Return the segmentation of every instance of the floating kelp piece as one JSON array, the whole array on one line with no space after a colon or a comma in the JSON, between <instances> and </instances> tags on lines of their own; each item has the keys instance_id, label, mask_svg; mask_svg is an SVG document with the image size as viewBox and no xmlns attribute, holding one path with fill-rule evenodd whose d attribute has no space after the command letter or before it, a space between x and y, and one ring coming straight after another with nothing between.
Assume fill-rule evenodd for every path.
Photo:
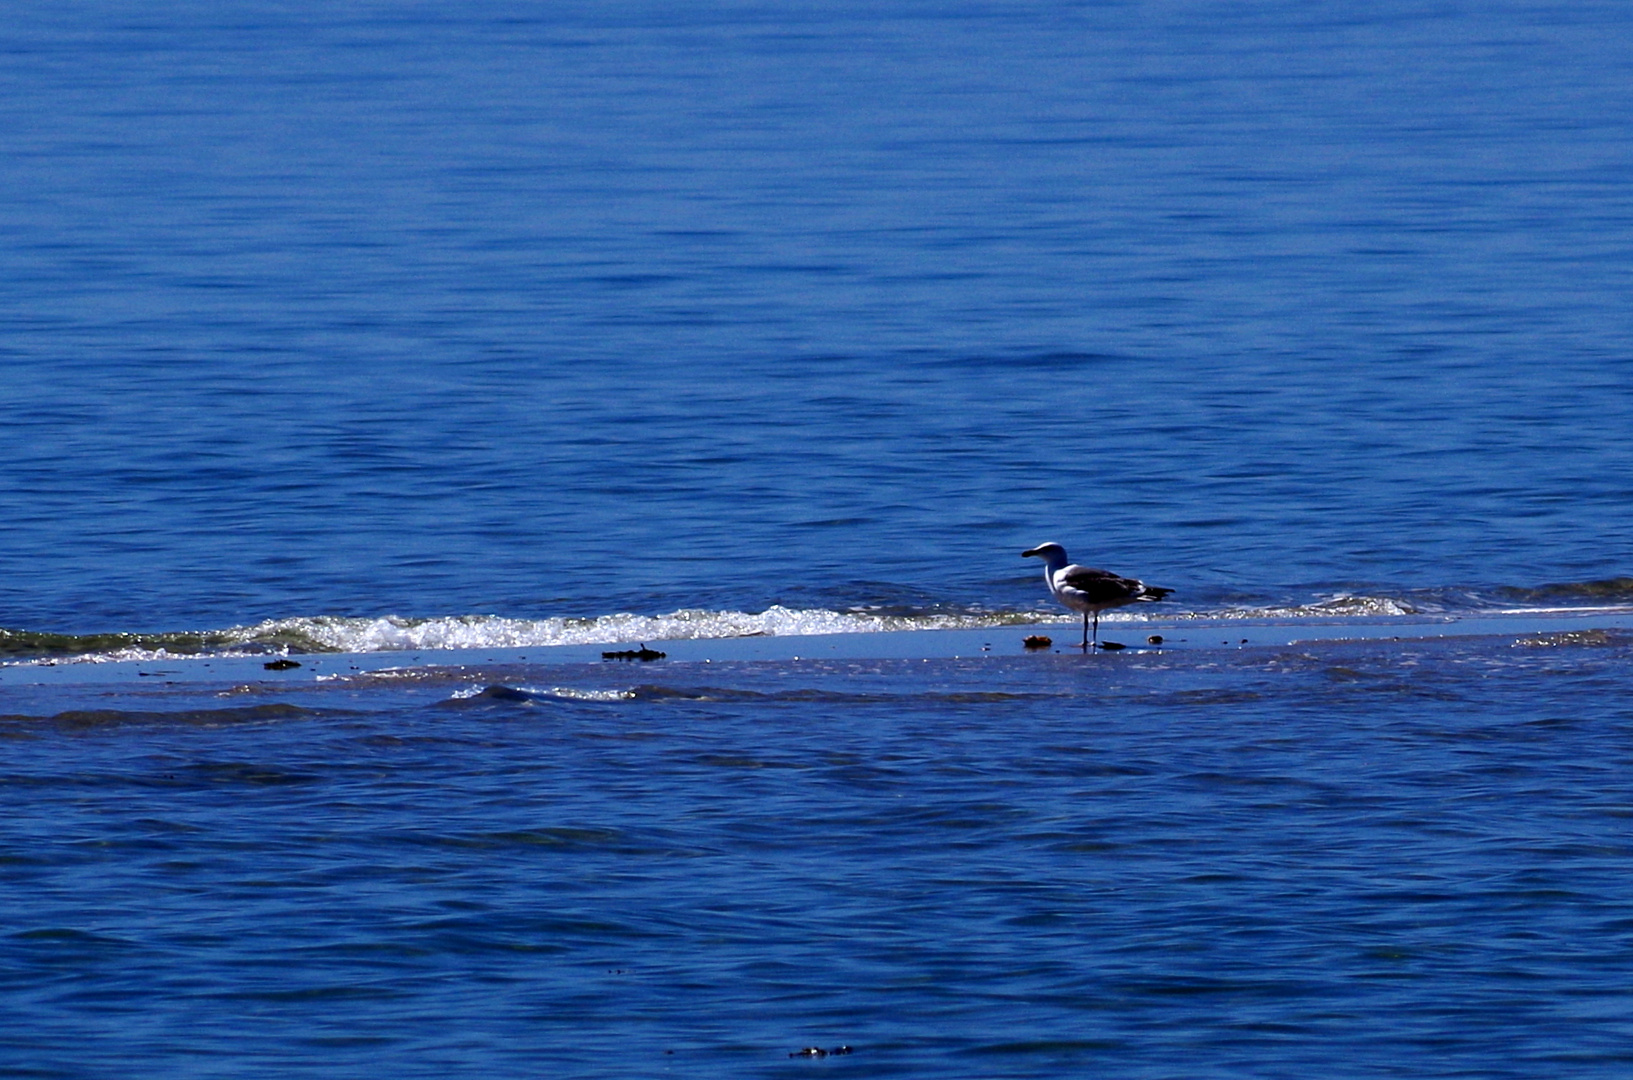
<instances>
[{"instance_id":1,"label":"floating kelp piece","mask_svg":"<svg viewBox=\"0 0 1633 1080\"><path fill-rule=\"evenodd\" d=\"M639 650L602 651L603 660L628 660L649 661L666 658L666 653L650 649L643 644Z\"/></svg>"},{"instance_id":2,"label":"floating kelp piece","mask_svg":"<svg viewBox=\"0 0 1633 1080\"><path fill-rule=\"evenodd\" d=\"M278 670L276 671L295 669L302 666L299 662L286 658L282 658L264 663L263 667L268 670Z\"/></svg>"},{"instance_id":3,"label":"floating kelp piece","mask_svg":"<svg viewBox=\"0 0 1633 1080\"><path fill-rule=\"evenodd\" d=\"M1051 638L1043 635L1031 635L1023 638L1023 647L1029 650L1044 649L1051 647L1053 643Z\"/></svg>"},{"instance_id":4,"label":"floating kelp piece","mask_svg":"<svg viewBox=\"0 0 1633 1080\"><path fill-rule=\"evenodd\" d=\"M1103 642L1098 642L1098 648L1102 650L1111 651L1117 651L1126 648L1124 644L1111 641L1105 641Z\"/></svg>"}]
</instances>

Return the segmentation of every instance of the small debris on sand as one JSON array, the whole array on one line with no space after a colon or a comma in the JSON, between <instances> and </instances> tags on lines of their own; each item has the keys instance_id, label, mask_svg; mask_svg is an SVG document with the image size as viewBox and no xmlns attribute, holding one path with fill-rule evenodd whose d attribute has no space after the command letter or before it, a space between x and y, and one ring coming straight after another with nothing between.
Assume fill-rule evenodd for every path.
<instances>
[{"instance_id":1,"label":"small debris on sand","mask_svg":"<svg viewBox=\"0 0 1633 1080\"><path fill-rule=\"evenodd\" d=\"M1557 632L1532 637L1520 638L1515 644L1521 647L1538 648L1573 646L1604 647L1628 643L1625 636L1614 634L1603 629L1589 629L1587 630Z\"/></svg>"}]
</instances>

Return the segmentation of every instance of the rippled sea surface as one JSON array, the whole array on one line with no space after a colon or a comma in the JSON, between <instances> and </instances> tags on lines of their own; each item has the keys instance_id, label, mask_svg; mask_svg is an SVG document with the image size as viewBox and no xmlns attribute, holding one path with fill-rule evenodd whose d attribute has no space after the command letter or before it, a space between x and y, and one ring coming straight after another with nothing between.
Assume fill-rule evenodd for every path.
<instances>
[{"instance_id":1,"label":"rippled sea surface","mask_svg":"<svg viewBox=\"0 0 1633 1080\"><path fill-rule=\"evenodd\" d=\"M1624 4L804 3L461 2L24 3L0 38L0 1017L0 1072L36 1076L719 1075L1131 1076L1624 1076L1633 1053L1627 865L1633 555L1633 18ZM1100 627L1136 649L1084 656L1021 550L1045 541L1176 593ZM594 662L615 641L674 654L654 663ZM1051 618L1056 647L1025 655L1018 638ZM929 630L977 636L970 651L918 645Z\"/></svg>"},{"instance_id":2,"label":"rippled sea surface","mask_svg":"<svg viewBox=\"0 0 1633 1080\"><path fill-rule=\"evenodd\" d=\"M485 665L351 674L303 687L171 685L122 694L123 708L1 720L8 930L0 939L0 987L10 1018L0 1064L26 1075L787 1075L811 1066L868 1076L1623 1076L1633 1058L1633 904L1628 897L1633 641L1625 632L1531 641L1470 639L1165 653L653 665ZM801 1049L846 1047L851 1055L792 1059Z\"/></svg>"}]
</instances>

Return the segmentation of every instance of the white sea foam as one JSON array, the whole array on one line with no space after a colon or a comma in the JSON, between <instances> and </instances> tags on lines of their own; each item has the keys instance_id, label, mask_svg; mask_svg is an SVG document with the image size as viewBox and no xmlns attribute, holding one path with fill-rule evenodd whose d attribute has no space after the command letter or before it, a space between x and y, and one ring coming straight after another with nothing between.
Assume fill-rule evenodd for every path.
<instances>
[{"instance_id":1,"label":"white sea foam","mask_svg":"<svg viewBox=\"0 0 1633 1080\"><path fill-rule=\"evenodd\" d=\"M208 656L247 657L280 653L462 651L579 645L641 644L668 641L843 634L869 634L930 630L970 630L1041 624L1076 625L1079 615L1058 611L920 611L795 609L774 605L761 612L686 609L662 615L612 614L595 617L526 619L489 615L466 615L423 618L318 616L284 618L215 631L129 636L127 645L15 660L9 664L176 662ZM1456 609L1418 598L1341 594L1302 603L1220 607L1189 611L1141 606L1103 613L1100 623L1284 620L1318 622L1350 619L1455 617ZM1489 614L1545 614L1564 611L1625 611L1620 605L1586 608L1565 606L1486 609Z\"/></svg>"},{"instance_id":2,"label":"white sea foam","mask_svg":"<svg viewBox=\"0 0 1633 1080\"><path fill-rule=\"evenodd\" d=\"M243 657L282 653L336 652L351 653L500 649L573 645L619 644L767 636L881 633L917 630L968 629L1069 620L1052 613L1032 612L892 613L869 611L800 610L773 606L759 613L689 609L653 616L622 613L583 618L520 619L491 615L466 615L423 618L319 616L283 618L220 630L128 637L129 644L70 652L53 638L53 655L21 659L12 663L34 664L178 661L203 657Z\"/></svg>"},{"instance_id":3,"label":"white sea foam","mask_svg":"<svg viewBox=\"0 0 1633 1080\"><path fill-rule=\"evenodd\" d=\"M1191 619L1297 619L1411 616L1424 614L1424 610L1398 598L1342 594L1306 604L1237 608L1189 613L1181 617Z\"/></svg>"},{"instance_id":4,"label":"white sea foam","mask_svg":"<svg viewBox=\"0 0 1633 1080\"><path fill-rule=\"evenodd\" d=\"M734 638L753 636L787 636L939 629L968 629L1049 621L1055 617L1038 613L896 614L802 610L773 606L762 612L687 610L656 616L621 613L590 618L550 618L533 620L474 615L417 619L397 617L355 618L329 616L273 620L233 630L230 635L243 643L279 641L342 652L453 650Z\"/></svg>"},{"instance_id":5,"label":"white sea foam","mask_svg":"<svg viewBox=\"0 0 1633 1080\"><path fill-rule=\"evenodd\" d=\"M629 689L612 689L604 690L567 687L538 688L530 686L521 686L513 688L530 697L543 700L603 703L621 702L634 699L637 695ZM453 692L450 696L450 700L465 700L477 698L489 692L492 688L486 684L470 686Z\"/></svg>"}]
</instances>

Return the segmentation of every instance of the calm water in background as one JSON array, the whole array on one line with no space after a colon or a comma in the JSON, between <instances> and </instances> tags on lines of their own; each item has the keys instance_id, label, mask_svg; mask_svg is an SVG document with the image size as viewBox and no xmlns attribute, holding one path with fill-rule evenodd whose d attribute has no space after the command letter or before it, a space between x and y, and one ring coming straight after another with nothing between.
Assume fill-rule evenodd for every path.
<instances>
[{"instance_id":1,"label":"calm water in background","mask_svg":"<svg viewBox=\"0 0 1633 1080\"><path fill-rule=\"evenodd\" d=\"M1633 16L1620 5L907 4L143 4L90 3L17 5L0 31L0 628L80 634L198 630L328 615L459 619L878 609L907 615L1041 610L1040 584L1020 548L1056 538L1078 558L1176 587L1181 612L1308 602L1338 593L1479 603L1508 589L1627 575L1633 471ZM481 679L278 690L0 692L6 723L0 954L7 1070L61 1076L564 1071L608 1075L815 1068L944 1075L1621 1074L1630 1052L1626 847L1629 645L1616 637L1531 650L1505 642L1236 658L1038 657L839 668L497 672L495 682L589 694L472 699ZM806 1063L785 1053L819 1039L859 1053Z\"/></svg>"},{"instance_id":2,"label":"calm water in background","mask_svg":"<svg viewBox=\"0 0 1633 1080\"><path fill-rule=\"evenodd\" d=\"M1036 604L1017 550L1052 537L1084 557L1182 587L1189 602L1321 588L1522 585L1615 576L1629 561L1633 61L1619 5L1347 6L892 4L867 5L147 4L139 15L99 4L23 6L5 31L0 406L8 443L1 479L0 625L36 631L182 630L305 615L546 615L891 604Z\"/></svg>"}]
</instances>

